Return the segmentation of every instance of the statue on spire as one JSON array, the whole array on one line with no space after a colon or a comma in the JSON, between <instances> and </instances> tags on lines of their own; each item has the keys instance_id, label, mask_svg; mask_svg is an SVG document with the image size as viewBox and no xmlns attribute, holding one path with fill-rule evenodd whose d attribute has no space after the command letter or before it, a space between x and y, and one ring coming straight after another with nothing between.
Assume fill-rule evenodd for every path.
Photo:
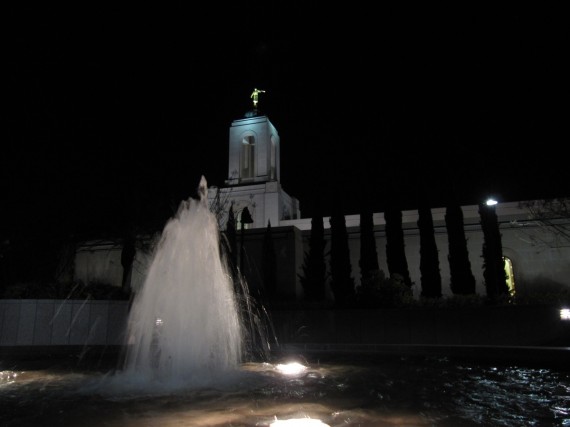
<instances>
[{"instance_id":1,"label":"statue on spire","mask_svg":"<svg viewBox=\"0 0 570 427\"><path fill-rule=\"evenodd\" d=\"M266 91L255 88L254 89L250 97L253 99L253 106L256 111L259 98L259 94L262 93L266 93L264 92Z\"/></svg>"}]
</instances>

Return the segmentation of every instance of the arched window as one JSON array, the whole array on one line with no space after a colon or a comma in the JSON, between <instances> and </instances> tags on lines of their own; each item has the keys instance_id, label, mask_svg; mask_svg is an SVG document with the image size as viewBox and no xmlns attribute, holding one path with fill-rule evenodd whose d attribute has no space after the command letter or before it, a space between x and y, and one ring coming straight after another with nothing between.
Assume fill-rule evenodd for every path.
<instances>
[{"instance_id":1,"label":"arched window","mask_svg":"<svg viewBox=\"0 0 570 427\"><path fill-rule=\"evenodd\" d=\"M255 156L255 139L253 135L249 135L242 138L241 155L241 171L240 178L254 178Z\"/></svg>"},{"instance_id":2,"label":"arched window","mask_svg":"<svg viewBox=\"0 0 570 427\"><path fill-rule=\"evenodd\" d=\"M515 296L515 283L513 269L512 261L507 257L503 257L505 274L507 279L506 280L510 296Z\"/></svg>"},{"instance_id":3,"label":"arched window","mask_svg":"<svg viewBox=\"0 0 570 427\"><path fill-rule=\"evenodd\" d=\"M244 229L248 229L252 228L253 221L249 209L245 208L241 210L240 210L237 215L237 222L239 230ZM245 209L247 209L247 213L245 218L242 218L242 214L243 214Z\"/></svg>"}]
</instances>

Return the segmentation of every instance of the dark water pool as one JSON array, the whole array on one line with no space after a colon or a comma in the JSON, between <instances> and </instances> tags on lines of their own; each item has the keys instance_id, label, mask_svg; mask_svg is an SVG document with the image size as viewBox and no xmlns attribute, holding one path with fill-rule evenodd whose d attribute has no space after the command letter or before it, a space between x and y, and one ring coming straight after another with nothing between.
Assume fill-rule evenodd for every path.
<instances>
[{"instance_id":1,"label":"dark water pool","mask_svg":"<svg viewBox=\"0 0 570 427\"><path fill-rule=\"evenodd\" d=\"M350 358L298 360L304 363L306 369L287 375L279 370L285 359L276 360L272 363L245 363L233 379L212 386L190 387L170 391L149 389L142 393L116 392L106 385L115 374L103 366L80 367L72 363L22 362L0 362L0 427L30 426L134 426L288 426L555 426L570 426L570 371L560 367L525 366L503 363L457 361L439 356L393 356L389 357Z\"/></svg>"}]
</instances>

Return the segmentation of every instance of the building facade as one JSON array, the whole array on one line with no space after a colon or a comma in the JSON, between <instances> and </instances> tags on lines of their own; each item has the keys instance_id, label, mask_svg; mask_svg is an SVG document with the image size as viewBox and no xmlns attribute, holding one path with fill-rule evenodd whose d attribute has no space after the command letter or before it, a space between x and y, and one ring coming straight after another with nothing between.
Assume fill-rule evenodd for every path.
<instances>
[{"instance_id":1,"label":"building facade","mask_svg":"<svg viewBox=\"0 0 570 427\"><path fill-rule=\"evenodd\" d=\"M242 118L233 121L229 130L228 178L223 187L209 187L208 202L211 210L215 211L220 229L226 229L230 208L234 214L240 242L238 249L241 267L250 287L282 300L303 300L303 292L299 278L311 231L311 218L302 218L298 200L285 192L280 183L280 139L277 130L266 116L254 109ZM509 287L517 294L557 292L570 289L570 218L562 216L543 221L525 202L498 203L494 208L497 214ZM84 282L106 283L122 286L121 242L99 242L85 242L76 252L75 267L75 279ZM476 281L476 294L485 295L482 252L483 240L478 205L462 206L465 233L472 272ZM421 294L420 241L417 210L402 211L402 222L406 255L415 298ZM451 295L445 208L433 208L432 213L444 297ZM357 287L360 282L359 260L360 256L360 215L346 215L346 220L353 277ZM275 252L276 281L269 290L263 278L264 249L263 242L267 227L271 225L271 234ZM129 279L129 286L135 291L142 285L152 256L148 249L137 251ZM374 213L373 220L379 266L387 275L385 222L383 213ZM330 250L330 218L324 217L325 239ZM242 221L242 214L246 209L250 215L247 221ZM328 298L332 298L332 293L328 290Z\"/></svg>"}]
</instances>

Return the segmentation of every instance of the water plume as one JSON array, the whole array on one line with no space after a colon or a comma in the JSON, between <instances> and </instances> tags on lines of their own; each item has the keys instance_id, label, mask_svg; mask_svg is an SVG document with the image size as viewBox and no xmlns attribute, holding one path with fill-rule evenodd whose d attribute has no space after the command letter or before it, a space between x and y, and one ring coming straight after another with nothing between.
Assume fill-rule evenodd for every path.
<instances>
[{"instance_id":1,"label":"water plume","mask_svg":"<svg viewBox=\"0 0 570 427\"><path fill-rule=\"evenodd\" d=\"M241 362L242 352L242 329L238 307L232 281L225 260L220 251L219 232L215 215L207 207L207 180L202 176L198 189L198 199L191 198L181 203L175 216L168 221L157 246L142 288L135 297L128 321L128 342L122 376L138 384L157 381L164 384L195 384L209 381L236 369Z\"/></svg>"}]
</instances>

